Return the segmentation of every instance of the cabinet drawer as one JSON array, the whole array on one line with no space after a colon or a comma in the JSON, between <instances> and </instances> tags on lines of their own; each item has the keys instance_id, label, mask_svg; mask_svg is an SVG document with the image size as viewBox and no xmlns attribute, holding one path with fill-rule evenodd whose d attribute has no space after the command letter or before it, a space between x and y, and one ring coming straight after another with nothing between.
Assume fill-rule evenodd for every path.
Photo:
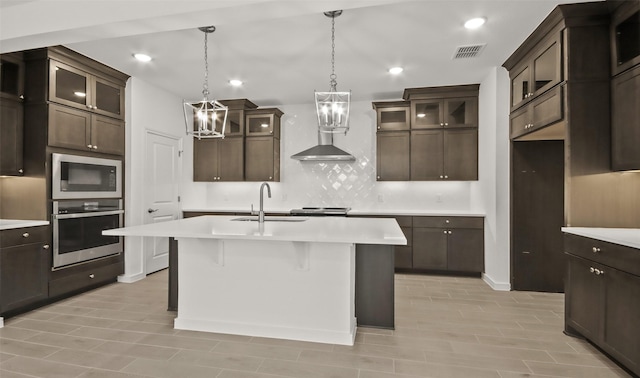
<instances>
[{"instance_id":1,"label":"cabinet drawer","mask_svg":"<svg viewBox=\"0 0 640 378\"><path fill-rule=\"evenodd\" d=\"M59 279L53 280L49 282L49 296L53 297L90 287L94 285L104 283L115 280L118 275L123 273L123 266L121 262L116 263L76 273Z\"/></svg>"},{"instance_id":2,"label":"cabinet drawer","mask_svg":"<svg viewBox=\"0 0 640 378\"><path fill-rule=\"evenodd\" d=\"M413 227L438 228L483 228L484 221L484 217L468 217L454 216L450 217L436 216L430 217L413 217Z\"/></svg>"},{"instance_id":3,"label":"cabinet drawer","mask_svg":"<svg viewBox=\"0 0 640 378\"><path fill-rule=\"evenodd\" d=\"M0 231L0 247L8 247L21 245L41 242L48 243L49 235L49 226L38 226L36 227L30 227L5 230Z\"/></svg>"},{"instance_id":4,"label":"cabinet drawer","mask_svg":"<svg viewBox=\"0 0 640 378\"><path fill-rule=\"evenodd\" d=\"M634 248L580 236L569 234L564 234L564 244L565 252L577 256L627 272L635 275L640 276L640 250Z\"/></svg>"}]
</instances>

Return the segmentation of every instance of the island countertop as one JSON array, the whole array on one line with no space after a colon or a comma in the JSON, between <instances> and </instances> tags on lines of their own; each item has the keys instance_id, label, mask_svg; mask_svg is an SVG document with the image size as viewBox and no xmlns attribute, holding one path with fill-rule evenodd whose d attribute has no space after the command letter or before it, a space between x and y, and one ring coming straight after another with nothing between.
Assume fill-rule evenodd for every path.
<instances>
[{"instance_id":1,"label":"island countertop","mask_svg":"<svg viewBox=\"0 0 640 378\"><path fill-rule=\"evenodd\" d=\"M256 221L240 221L232 219L244 218L237 216L201 216L164 222L107 230L103 231L103 235L120 236L138 236L161 237L251 240L263 240L305 242L370 244L407 245L407 240L395 219L387 218L314 217L296 217L297 221L285 221L280 217L266 217L267 221L261 224Z\"/></svg>"},{"instance_id":2,"label":"island countertop","mask_svg":"<svg viewBox=\"0 0 640 378\"><path fill-rule=\"evenodd\" d=\"M640 249L640 229L636 228L603 228L581 227L562 227L562 232L599 240L612 243Z\"/></svg>"}]
</instances>

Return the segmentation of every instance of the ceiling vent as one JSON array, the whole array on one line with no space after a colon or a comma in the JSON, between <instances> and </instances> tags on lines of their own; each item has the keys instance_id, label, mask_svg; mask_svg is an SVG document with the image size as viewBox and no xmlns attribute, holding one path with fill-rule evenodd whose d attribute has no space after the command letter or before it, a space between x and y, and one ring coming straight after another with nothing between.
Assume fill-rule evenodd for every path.
<instances>
[{"instance_id":1,"label":"ceiling vent","mask_svg":"<svg viewBox=\"0 0 640 378\"><path fill-rule=\"evenodd\" d=\"M475 45L458 46L452 58L453 59L473 58L478 56L482 51L487 44L477 44Z\"/></svg>"}]
</instances>

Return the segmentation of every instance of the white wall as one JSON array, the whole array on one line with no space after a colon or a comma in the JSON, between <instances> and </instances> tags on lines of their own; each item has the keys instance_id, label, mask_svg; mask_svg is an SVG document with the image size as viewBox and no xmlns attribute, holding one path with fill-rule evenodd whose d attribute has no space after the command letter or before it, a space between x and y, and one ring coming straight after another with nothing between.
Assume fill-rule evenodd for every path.
<instances>
[{"instance_id":1,"label":"white wall","mask_svg":"<svg viewBox=\"0 0 640 378\"><path fill-rule=\"evenodd\" d=\"M130 78L127 84L126 93L126 143L125 202L125 225L130 226L143 224L145 213L145 189L144 185L145 153L146 136L149 130L172 136L184 138L184 123L181 104L182 100L174 95L151 85L139 79ZM125 274L119 277L120 282L133 282L145 277L143 246L144 238L138 237L125 237Z\"/></svg>"},{"instance_id":2,"label":"white wall","mask_svg":"<svg viewBox=\"0 0 640 378\"><path fill-rule=\"evenodd\" d=\"M351 116L351 129L347 135L335 134L334 144L356 156L354 163L312 163L293 160L290 156L317 144L317 136L314 104L277 106L283 111L281 139L281 182L271 184L273 197L265 200L265 210L287 210L304 206L348 206L360 210L408 210L485 213L485 281L497 290L509 290L509 151L508 118L509 83L507 71L496 66L481 83L479 105L479 180L474 182L377 182L375 162L375 113L369 101L352 103ZM258 207L260 182L216 183L193 182L193 138L185 136L182 116L181 99L132 77L127 87L127 157L128 165L126 181L127 203L126 224L132 225L142 224L144 216L144 185L143 180L145 135L149 129L183 138L183 170L181 188L183 209L230 209L249 210L251 204ZM144 276L142 238L126 238L126 269L121 281L133 281Z\"/></svg>"},{"instance_id":3,"label":"white wall","mask_svg":"<svg viewBox=\"0 0 640 378\"><path fill-rule=\"evenodd\" d=\"M479 180L472 185L472 208L480 212L485 212L485 272L483 276L484 280L496 290L510 290L509 265L510 250L509 245L509 138L508 123L509 84L508 73L501 67L495 67L481 83L479 98L479 122L480 126L479 141Z\"/></svg>"}]
</instances>

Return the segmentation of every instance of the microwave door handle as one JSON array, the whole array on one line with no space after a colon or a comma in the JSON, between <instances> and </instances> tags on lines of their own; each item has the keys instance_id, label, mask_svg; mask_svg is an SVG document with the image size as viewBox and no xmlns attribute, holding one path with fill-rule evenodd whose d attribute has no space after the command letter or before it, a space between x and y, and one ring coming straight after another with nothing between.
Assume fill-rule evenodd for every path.
<instances>
[{"instance_id":1,"label":"microwave door handle","mask_svg":"<svg viewBox=\"0 0 640 378\"><path fill-rule=\"evenodd\" d=\"M52 215L53 219L67 219L76 218L91 217L111 215L123 214L125 210L114 210L112 211L97 212L83 213L61 214L54 214Z\"/></svg>"}]
</instances>

